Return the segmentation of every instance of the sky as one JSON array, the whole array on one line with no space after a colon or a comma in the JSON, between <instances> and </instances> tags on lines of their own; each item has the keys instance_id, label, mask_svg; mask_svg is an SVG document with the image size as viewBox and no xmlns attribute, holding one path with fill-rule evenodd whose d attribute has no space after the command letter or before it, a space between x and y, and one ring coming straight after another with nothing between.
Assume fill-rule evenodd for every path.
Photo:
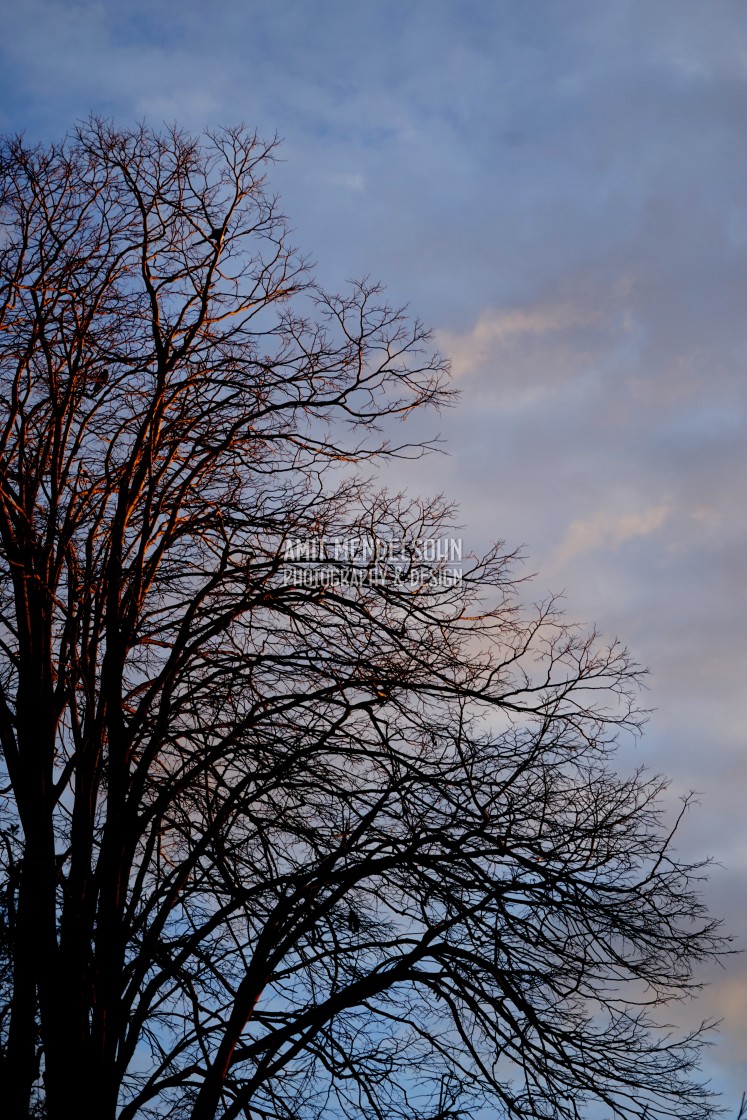
<instances>
[{"instance_id":1,"label":"sky","mask_svg":"<svg viewBox=\"0 0 747 1120\"><path fill-rule=\"evenodd\" d=\"M679 847L689 856L710 854L717 862L703 887L712 909L739 938L747 915L746 646L747 461L744 429L747 377L747 5L737 0L370 0L365 4L326 0L93 3L0 0L0 131L54 140L92 110L122 123L176 121L187 129L244 122L284 142L271 179L295 230L294 241L314 258L321 281L338 289L348 278L370 275L432 327L463 394L459 405L433 422L449 453L411 464L401 478L414 493L445 492L460 503L465 544L478 550L495 537L525 548L536 595L563 590L568 615L621 638L651 671L645 704L656 709L634 759L672 777L671 797L698 790L700 802L685 821ZM703 978L711 981L691 1014L724 1018L706 1069L729 1104L747 1087L747 958L735 957Z\"/></svg>"}]
</instances>

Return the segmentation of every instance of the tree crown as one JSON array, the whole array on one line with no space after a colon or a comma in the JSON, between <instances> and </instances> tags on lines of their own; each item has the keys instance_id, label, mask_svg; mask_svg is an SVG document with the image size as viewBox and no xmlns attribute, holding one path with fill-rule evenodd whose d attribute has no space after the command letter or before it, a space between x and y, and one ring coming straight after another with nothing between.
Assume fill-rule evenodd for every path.
<instances>
[{"instance_id":1,"label":"tree crown","mask_svg":"<svg viewBox=\"0 0 747 1120\"><path fill-rule=\"evenodd\" d=\"M678 860L663 822L660 778L615 775L608 761L620 728L639 728L638 668L623 647L568 624L554 599L523 607L515 555L499 543L449 583L443 556L418 557L415 542L453 536L455 511L442 497L423 502L375 488L364 465L421 450L393 440L392 418L452 400L445 361L431 350L428 333L365 280L339 296L323 292L296 251L264 176L275 149L241 127L192 138L176 130L124 129L93 119L62 144L38 148L10 138L0 153L0 384L0 735L5 769L1 1070L15 1117L37 1104L53 1119L66 1108L71 1078L80 1082L81 1117L276 1118L476 1116L482 1104L507 1117L572 1118L595 1099L617 1116L707 1118L714 1105L693 1075L702 1031L681 1039L655 1028L656 1009L692 991L694 966L724 948L695 891L700 866ZM383 540L405 542L403 558L377 565L370 546ZM302 580L287 570L297 541L306 547ZM343 541L348 551L321 558L308 544Z\"/></svg>"}]
</instances>

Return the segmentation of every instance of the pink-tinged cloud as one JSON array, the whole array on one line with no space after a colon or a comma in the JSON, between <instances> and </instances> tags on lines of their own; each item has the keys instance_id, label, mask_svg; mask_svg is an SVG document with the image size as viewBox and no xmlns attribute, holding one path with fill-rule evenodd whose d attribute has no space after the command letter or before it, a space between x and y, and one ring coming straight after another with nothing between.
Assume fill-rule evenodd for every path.
<instances>
[{"instance_id":1,"label":"pink-tinged cloud","mask_svg":"<svg viewBox=\"0 0 747 1120\"><path fill-rule=\"evenodd\" d=\"M615 549L627 541L635 538L646 537L660 529L671 512L671 507L665 503L647 509L643 512L618 515L606 509L600 510L589 518L576 520L571 524L565 537L555 553L555 559L560 566L580 554L599 549Z\"/></svg>"}]
</instances>

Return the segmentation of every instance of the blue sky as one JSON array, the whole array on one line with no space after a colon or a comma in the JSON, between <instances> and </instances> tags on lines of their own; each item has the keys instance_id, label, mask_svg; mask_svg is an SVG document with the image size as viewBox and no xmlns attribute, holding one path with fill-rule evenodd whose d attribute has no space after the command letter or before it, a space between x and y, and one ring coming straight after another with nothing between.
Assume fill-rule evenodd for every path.
<instances>
[{"instance_id":1,"label":"blue sky","mask_svg":"<svg viewBox=\"0 0 747 1120\"><path fill-rule=\"evenodd\" d=\"M539 593L565 588L568 614L621 636L652 670L648 701L658 709L635 758L672 775L673 795L696 788L703 796L683 829L682 847L720 860L706 888L713 908L739 934L747 911L747 852L745 731L747 487L744 422L747 393L747 8L735 0L584 0L315 2L108 4L5 0L0 48L0 128L51 140L92 109L122 122L175 120L189 129L242 120L285 141L273 178L302 248L315 257L322 280L333 286L367 272L433 327L439 344L451 356L463 402L437 422L451 455L414 464L397 480L425 493L443 489L461 502L465 541L477 548L492 537L526 545ZM725 1018L708 1070L731 1100L747 1085L747 963L737 958L715 974L696 1011Z\"/></svg>"}]
</instances>

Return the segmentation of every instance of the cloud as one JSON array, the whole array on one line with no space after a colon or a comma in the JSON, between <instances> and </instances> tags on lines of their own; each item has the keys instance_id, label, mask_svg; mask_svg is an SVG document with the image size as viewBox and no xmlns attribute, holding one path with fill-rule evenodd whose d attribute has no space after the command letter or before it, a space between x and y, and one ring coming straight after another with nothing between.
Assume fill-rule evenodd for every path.
<instances>
[{"instance_id":1,"label":"cloud","mask_svg":"<svg viewBox=\"0 0 747 1120\"><path fill-rule=\"evenodd\" d=\"M635 344L635 322L628 309L629 281L622 275L607 288L599 286L592 292L589 277L580 272L572 280L560 285L560 290L520 305L484 309L471 327L463 331L440 330L437 336L438 345L450 359L455 379L473 404L479 401L481 407L489 406L494 412L531 408L558 398L572 399L592 393L594 384L608 375L623 353Z\"/></svg>"},{"instance_id":2,"label":"cloud","mask_svg":"<svg viewBox=\"0 0 747 1120\"><path fill-rule=\"evenodd\" d=\"M496 351L505 346L521 345L531 338L562 334L576 327L598 322L600 317L598 312L587 308L577 307L568 302L503 309L490 309L483 311L472 328L462 333L439 331L437 338L440 346L450 357L455 378L465 377L479 370L495 355Z\"/></svg>"},{"instance_id":3,"label":"cloud","mask_svg":"<svg viewBox=\"0 0 747 1120\"><path fill-rule=\"evenodd\" d=\"M670 505L662 504L650 508L640 514L632 513L619 516L606 509L599 511L590 518L577 520L572 523L563 541L555 553L555 559L561 565L582 553L595 549L613 549L634 538L646 537L661 528L670 513Z\"/></svg>"},{"instance_id":4,"label":"cloud","mask_svg":"<svg viewBox=\"0 0 747 1120\"><path fill-rule=\"evenodd\" d=\"M348 191L361 192L365 189L365 176L360 173L330 173L320 177L320 182Z\"/></svg>"}]
</instances>

